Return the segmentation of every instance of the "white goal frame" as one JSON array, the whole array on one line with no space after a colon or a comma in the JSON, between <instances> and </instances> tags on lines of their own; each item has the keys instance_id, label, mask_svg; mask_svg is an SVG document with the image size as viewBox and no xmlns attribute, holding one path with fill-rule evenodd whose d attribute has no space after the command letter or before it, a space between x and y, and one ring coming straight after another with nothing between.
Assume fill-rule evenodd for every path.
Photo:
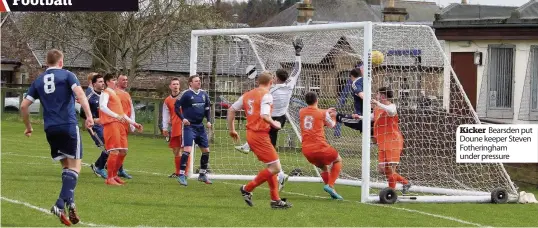
<instances>
[{"instance_id":1,"label":"white goal frame","mask_svg":"<svg viewBox=\"0 0 538 228\"><path fill-rule=\"evenodd\" d=\"M363 29L363 34L360 34L364 40L364 44L362 58L364 64L363 79L364 100L369 101L372 95L372 63L371 59L373 32L374 22L356 22L329 24L294 26L268 27L225 29L192 30L191 35L190 64L190 75L197 75L198 53L198 38L205 36L225 35L234 36L247 36L251 34L288 33L338 30L353 29ZM338 179L335 183L340 184L356 186L361 186L361 202L366 203L378 203L380 200L378 195L370 195L370 188L385 188L389 185L384 182L370 182L371 161L370 157L371 149L371 128L370 121L372 117L369 111L363 114L362 149L362 175L359 180L352 180ZM443 194L437 195L398 196L398 202L477 202L487 203L491 201L491 192L487 192L460 190L421 186L413 186L411 190L413 192L436 194ZM254 179L255 175L242 175L210 174L211 179L234 180L250 180ZM312 182L323 183L321 177L312 177L290 176L288 181L293 182ZM188 174L188 178L197 178L199 175L194 173L194 159L195 149L191 153L190 166ZM384 26L428 27L431 31L430 27L423 25L413 25L389 24L383 23ZM448 93L447 89L451 86L445 75L444 82L444 93ZM363 110L370 110L371 106L370 102L363 102ZM300 140L301 137L300 132L293 125L293 130ZM509 202L517 201L517 196L510 196ZM257 53L255 53L260 65L265 68ZM444 103L448 104L449 96L443 96ZM444 52L443 53L445 66L449 63ZM438 47L442 50L440 43L436 40ZM469 100L465 95L465 102L469 104ZM401 189L401 185L397 185L397 189ZM249 39L249 43L252 47L252 43ZM454 73L451 67L449 70Z\"/></svg>"}]
</instances>

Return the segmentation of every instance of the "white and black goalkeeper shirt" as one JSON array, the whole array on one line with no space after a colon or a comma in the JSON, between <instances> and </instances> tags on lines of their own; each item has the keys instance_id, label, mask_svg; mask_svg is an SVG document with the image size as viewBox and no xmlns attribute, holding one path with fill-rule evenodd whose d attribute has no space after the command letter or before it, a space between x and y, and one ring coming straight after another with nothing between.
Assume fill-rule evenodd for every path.
<instances>
[{"instance_id":1,"label":"white and black goalkeeper shirt","mask_svg":"<svg viewBox=\"0 0 538 228\"><path fill-rule=\"evenodd\" d=\"M296 56L294 67L291 74L289 79L285 83L279 84L275 84L271 87L270 92L273 97L273 106L272 117L277 117L285 115L289 106L290 100L295 86L299 77L301 70L301 56Z\"/></svg>"}]
</instances>

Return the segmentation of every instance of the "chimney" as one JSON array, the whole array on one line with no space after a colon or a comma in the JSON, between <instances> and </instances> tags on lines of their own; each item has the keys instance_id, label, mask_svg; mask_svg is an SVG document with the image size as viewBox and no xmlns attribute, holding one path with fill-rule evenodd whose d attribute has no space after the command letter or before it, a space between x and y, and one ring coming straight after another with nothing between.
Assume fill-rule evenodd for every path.
<instances>
[{"instance_id":1,"label":"chimney","mask_svg":"<svg viewBox=\"0 0 538 228\"><path fill-rule=\"evenodd\" d=\"M386 22L403 22L407 19L408 14L405 8L397 8L396 9L394 0L390 0L388 6L385 7L382 12L383 14L383 21Z\"/></svg>"},{"instance_id":2,"label":"chimney","mask_svg":"<svg viewBox=\"0 0 538 228\"><path fill-rule=\"evenodd\" d=\"M461 3L462 4L466 4L464 5L468 4L467 0L462 0Z\"/></svg>"},{"instance_id":3,"label":"chimney","mask_svg":"<svg viewBox=\"0 0 538 228\"><path fill-rule=\"evenodd\" d=\"M303 0L302 2L298 4L297 9L298 10L297 23L301 24L305 24L306 23L312 18L314 13L314 9L311 2L313 1L311 0Z\"/></svg>"}]
</instances>

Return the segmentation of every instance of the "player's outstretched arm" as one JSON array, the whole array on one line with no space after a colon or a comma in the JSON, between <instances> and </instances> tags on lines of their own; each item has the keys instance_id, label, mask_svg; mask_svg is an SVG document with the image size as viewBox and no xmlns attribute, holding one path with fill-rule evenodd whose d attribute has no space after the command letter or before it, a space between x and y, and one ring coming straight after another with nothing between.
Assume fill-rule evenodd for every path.
<instances>
[{"instance_id":1,"label":"player's outstretched arm","mask_svg":"<svg viewBox=\"0 0 538 228\"><path fill-rule=\"evenodd\" d=\"M298 79L302 69L301 56L301 52L303 47L302 40L300 39L296 39L293 43L295 49L296 55L294 65L294 67L291 74L290 75L290 79L288 86L289 84L293 89Z\"/></svg>"},{"instance_id":2,"label":"player's outstretched arm","mask_svg":"<svg viewBox=\"0 0 538 228\"><path fill-rule=\"evenodd\" d=\"M78 98L80 104L85 114L86 118L86 128L92 128L94 124L93 117L89 104L88 100L85 94L85 93L80 86L75 86L74 88L73 86L73 91Z\"/></svg>"},{"instance_id":3,"label":"player's outstretched arm","mask_svg":"<svg viewBox=\"0 0 538 228\"><path fill-rule=\"evenodd\" d=\"M241 96L238 100L231 105L227 112L227 118L229 133L235 142L239 142L239 136L235 129L235 121L236 111L242 110L243 106L243 96Z\"/></svg>"},{"instance_id":4,"label":"player's outstretched arm","mask_svg":"<svg viewBox=\"0 0 538 228\"><path fill-rule=\"evenodd\" d=\"M374 99L372 99L371 103L381 108L386 111L389 116L395 116L397 113L397 109L395 104L390 104L386 105L381 103L378 101Z\"/></svg>"}]
</instances>

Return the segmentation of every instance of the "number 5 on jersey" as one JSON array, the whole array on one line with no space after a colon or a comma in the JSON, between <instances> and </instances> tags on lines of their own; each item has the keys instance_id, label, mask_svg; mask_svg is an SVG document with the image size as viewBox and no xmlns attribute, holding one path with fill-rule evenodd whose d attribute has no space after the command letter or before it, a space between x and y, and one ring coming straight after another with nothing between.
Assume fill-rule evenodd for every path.
<instances>
[{"instance_id":1,"label":"number 5 on jersey","mask_svg":"<svg viewBox=\"0 0 538 228\"><path fill-rule=\"evenodd\" d=\"M44 75L44 90L46 94L50 94L54 92L55 91L54 74L48 74Z\"/></svg>"},{"instance_id":2,"label":"number 5 on jersey","mask_svg":"<svg viewBox=\"0 0 538 228\"><path fill-rule=\"evenodd\" d=\"M254 114L253 113L253 105L254 101L253 99L249 99L247 102L248 106L247 114L250 115Z\"/></svg>"}]
</instances>

